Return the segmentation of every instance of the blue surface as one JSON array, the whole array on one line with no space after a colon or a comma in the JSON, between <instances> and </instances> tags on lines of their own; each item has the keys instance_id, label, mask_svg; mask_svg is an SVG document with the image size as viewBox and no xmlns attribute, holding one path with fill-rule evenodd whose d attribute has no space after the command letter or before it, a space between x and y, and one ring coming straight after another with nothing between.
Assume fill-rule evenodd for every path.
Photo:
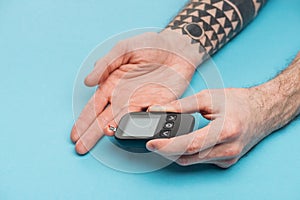
<instances>
[{"instance_id":1,"label":"blue surface","mask_svg":"<svg viewBox=\"0 0 300 200\"><path fill-rule=\"evenodd\" d=\"M184 5L185 1L163 0L141 1L135 0L117 1L75 0L51 0L37 1L8 0L0 2L0 53L1 57L0 76L0 126L0 199L173 199L300 199L299 187L300 183L300 151L299 138L300 126L299 119L294 121L287 127L275 133L262 142L236 165L228 170L222 170L212 166L195 166L183 168L173 165L152 173L142 174L129 174L116 171L101 164L90 155L82 157L77 156L69 139L69 133L73 123L72 102L72 92L74 80L81 63L91 50L99 43L114 34L134 28L147 27L163 27L175 14ZM287 65L299 49L300 36L300 0L271 0L258 17L247 29L219 52L214 58L223 78L226 87L242 87L260 83L272 77ZM200 82L195 78L192 83L196 85Z\"/></svg>"}]
</instances>

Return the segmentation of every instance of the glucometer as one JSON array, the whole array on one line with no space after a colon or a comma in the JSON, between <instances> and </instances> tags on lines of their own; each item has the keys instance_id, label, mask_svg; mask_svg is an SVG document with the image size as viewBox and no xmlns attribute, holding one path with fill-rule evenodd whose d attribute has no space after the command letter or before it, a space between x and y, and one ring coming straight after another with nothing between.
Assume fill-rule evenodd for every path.
<instances>
[{"instance_id":1,"label":"glucometer","mask_svg":"<svg viewBox=\"0 0 300 200\"><path fill-rule=\"evenodd\" d=\"M177 136L183 135L192 132L194 128L195 120L193 116L189 114L173 113L147 112L135 112L124 115L120 120L118 128L110 129L116 132L114 136L119 146L133 151L146 150L146 142L153 139L164 138L171 138Z\"/></svg>"}]
</instances>

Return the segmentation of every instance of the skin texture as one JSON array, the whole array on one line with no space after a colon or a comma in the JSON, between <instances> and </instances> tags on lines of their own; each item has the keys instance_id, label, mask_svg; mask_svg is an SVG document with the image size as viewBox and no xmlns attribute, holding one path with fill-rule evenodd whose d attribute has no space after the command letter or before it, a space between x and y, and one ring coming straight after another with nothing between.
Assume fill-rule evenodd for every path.
<instances>
[{"instance_id":1,"label":"skin texture","mask_svg":"<svg viewBox=\"0 0 300 200\"><path fill-rule=\"evenodd\" d=\"M199 51L200 54L206 53L212 55L234 37L254 19L268 0L191 0L166 28L168 30L172 30L190 38L190 43L200 46Z\"/></svg>"},{"instance_id":2,"label":"skin texture","mask_svg":"<svg viewBox=\"0 0 300 200\"><path fill-rule=\"evenodd\" d=\"M78 154L85 154L90 150L104 134L111 135L114 133L108 130L108 125L117 126L121 116L128 112L146 110L150 105L167 103L179 98L188 85L196 67L204 61L227 43L236 35L255 17L266 1L264 0L243 0L236 2L236 0L192 0L174 19L165 30L159 33L148 33L134 37L119 43L103 58L97 62L93 71L86 79L85 84L88 86L100 86L83 110L73 127L71 133L71 139L76 145L75 147ZM197 38L193 37L185 31L184 27L190 23L195 24L200 27L203 32L202 36Z\"/></svg>"},{"instance_id":3,"label":"skin texture","mask_svg":"<svg viewBox=\"0 0 300 200\"><path fill-rule=\"evenodd\" d=\"M74 126L71 133L71 139L76 145L76 151L80 154L84 154L88 152L104 134L110 135L114 134L108 129L108 125L112 125L116 127L120 119L125 113L130 112L146 110L150 105L166 103L170 102L179 98L185 90L189 83L194 72L198 57L194 58L185 58L182 52L188 52L192 49L189 45L185 46L185 41L180 37L176 39L180 41L181 47L171 42L176 36L171 36L168 34L147 33L119 43L110 53L96 63L94 70L85 80L86 84L90 86L100 85L95 94L86 105ZM194 60L194 63L189 62Z\"/></svg>"},{"instance_id":4,"label":"skin texture","mask_svg":"<svg viewBox=\"0 0 300 200\"><path fill-rule=\"evenodd\" d=\"M233 165L244 155L259 142L271 133L287 124L300 113L300 55L299 53L292 65L274 79L260 86L245 89L241 88L236 88L220 90L206 90L194 95L181 100L177 100L165 105L153 106L149 107L149 111L190 112L198 112L211 121L207 126L187 135L181 136L176 138L152 140L147 143L147 148L172 160L177 159L176 162L183 166L202 163L207 163L214 164L223 168L227 168Z\"/></svg>"},{"instance_id":5,"label":"skin texture","mask_svg":"<svg viewBox=\"0 0 300 200\"><path fill-rule=\"evenodd\" d=\"M232 29L222 37L214 37L210 28L215 28L213 20L205 28L201 22L206 22L206 18L199 16L195 18L181 15L192 15L203 9L204 4L219 8L220 2L230 2L226 0L201 1L193 0L174 20L162 33L148 33L120 42L103 58L97 62L93 71L86 79L85 83L89 86L100 86L86 106L72 129L71 138L76 145L76 151L80 154L86 154L104 134L109 135L114 135L108 128L109 124L116 127L121 116L128 112L146 110L153 111L188 112L186 113L198 112L211 121L207 126L187 135L169 139L152 140L147 143L147 148L172 160L183 166L202 163L211 163L223 168L227 168L233 165L253 147L272 132L286 125L300 113L300 54L294 61L291 66L274 79L262 85L251 88L235 88L219 90L205 90L193 96L177 101L188 85L196 67L204 61L208 56L213 54L231 39L255 17L265 1L253 0L240 1L239 6L233 6L229 9L235 8L234 12L242 14L243 18L240 18L236 27L232 24ZM204 32L199 39L188 33L183 27L190 23L198 23ZM241 13L246 7L242 5L253 4L246 13ZM219 17L213 16L217 21ZM225 33L226 26L222 29ZM215 34L220 34L215 29ZM232 23L236 22L233 18Z\"/></svg>"}]
</instances>

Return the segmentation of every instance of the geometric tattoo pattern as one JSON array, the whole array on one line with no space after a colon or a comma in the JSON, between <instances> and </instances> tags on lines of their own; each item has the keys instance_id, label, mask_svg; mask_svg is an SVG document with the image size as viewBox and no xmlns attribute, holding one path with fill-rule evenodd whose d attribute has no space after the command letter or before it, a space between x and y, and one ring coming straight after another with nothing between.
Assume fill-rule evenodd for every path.
<instances>
[{"instance_id":1,"label":"geometric tattoo pattern","mask_svg":"<svg viewBox=\"0 0 300 200\"><path fill-rule=\"evenodd\" d=\"M258 12L266 2L266 0L193 0L186 5L186 6L167 27L167 28L189 36L192 44L199 43L199 53L207 52L210 56L227 43L245 27L251 20L255 18Z\"/></svg>"}]
</instances>

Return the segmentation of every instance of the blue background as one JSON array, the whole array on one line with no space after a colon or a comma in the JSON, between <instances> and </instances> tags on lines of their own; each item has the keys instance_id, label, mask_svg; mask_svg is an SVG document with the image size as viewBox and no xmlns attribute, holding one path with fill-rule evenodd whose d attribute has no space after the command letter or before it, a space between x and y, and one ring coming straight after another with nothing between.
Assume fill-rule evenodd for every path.
<instances>
[{"instance_id":1,"label":"blue background","mask_svg":"<svg viewBox=\"0 0 300 200\"><path fill-rule=\"evenodd\" d=\"M134 0L117 1L75 0L41 0L1 0L0 5L0 151L0 199L156 199L300 199L300 153L299 136L300 128L299 117L288 126L273 134L262 142L233 167L225 171L213 166L194 166L183 168L174 164L158 171L145 174L130 174L117 171L102 165L89 154L83 157L77 156L69 139L69 133L74 121L72 110L72 91L75 78L81 63L91 50L102 41L114 34L134 28L147 27L163 27L187 1L180 0L154 0L150 1ZM257 19L236 38L213 57L220 71L226 87L243 87L261 83L273 77L289 63L300 48L300 11L300 0L270 0ZM193 79L193 84L197 85L197 80Z\"/></svg>"}]
</instances>

